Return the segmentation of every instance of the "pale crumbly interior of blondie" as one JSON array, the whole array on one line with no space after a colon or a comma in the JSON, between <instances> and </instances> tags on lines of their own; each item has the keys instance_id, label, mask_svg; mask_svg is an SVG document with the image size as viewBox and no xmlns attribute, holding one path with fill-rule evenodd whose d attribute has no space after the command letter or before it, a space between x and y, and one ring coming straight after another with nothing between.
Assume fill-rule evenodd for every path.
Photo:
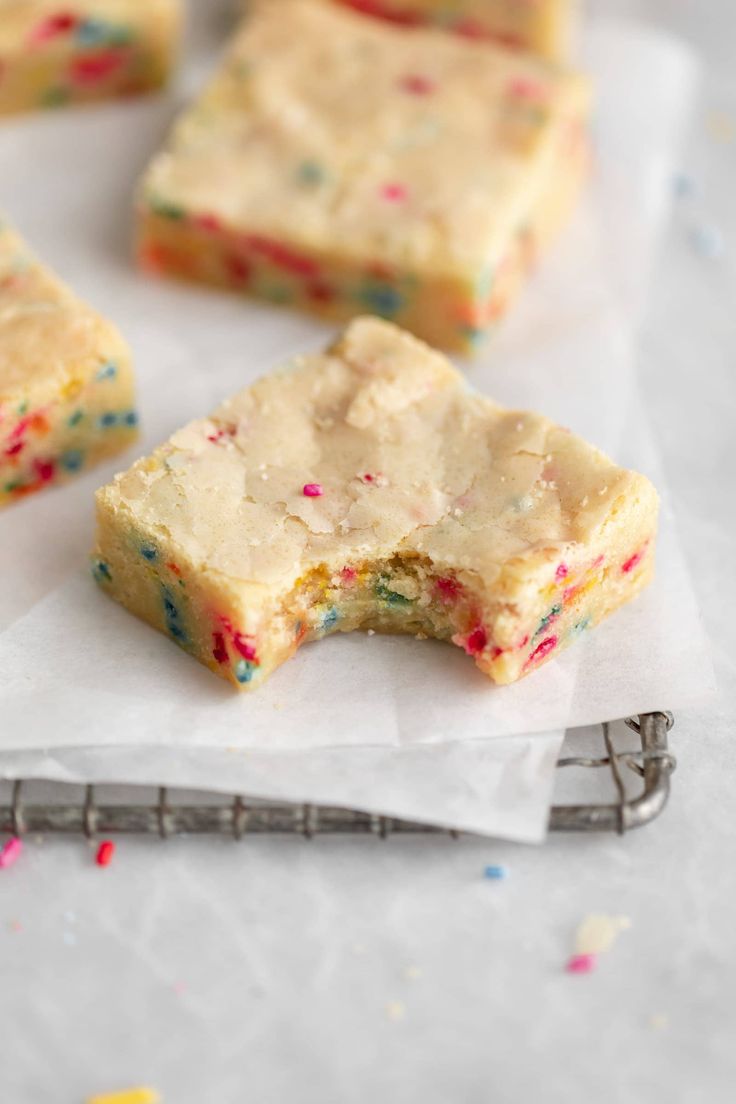
<instances>
[{"instance_id":1,"label":"pale crumbly interior of blondie","mask_svg":"<svg viewBox=\"0 0 736 1104\"><path fill-rule=\"evenodd\" d=\"M162 85L168 77L178 49L181 19L180 0L71 0L66 4L55 0L0 0L0 115L94 101L144 92Z\"/></svg>"},{"instance_id":2,"label":"pale crumbly interior of blondie","mask_svg":"<svg viewBox=\"0 0 736 1104\"><path fill-rule=\"evenodd\" d=\"M137 435L137 415L134 405L134 384L129 351L118 331L78 298L38 262L20 237L6 224L0 224L0 506L70 477L128 446Z\"/></svg>"},{"instance_id":3,"label":"pale crumbly interior of blondie","mask_svg":"<svg viewBox=\"0 0 736 1104\"><path fill-rule=\"evenodd\" d=\"M438 637L463 648L493 681L507 684L532 671L640 591L653 574L658 495L645 477L619 468L598 450L539 415L509 411L471 391L446 359L398 328L374 318L357 319L326 354L302 357L226 402L210 417L189 425L98 493L98 533L92 571L106 592L236 686L254 688L303 643L336 631L371 630Z\"/></svg>"},{"instance_id":4,"label":"pale crumbly interior of blondie","mask_svg":"<svg viewBox=\"0 0 736 1104\"><path fill-rule=\"evenodd\" d=\"M492 41L513 49L530 50L555 61L566 61L569 57L578 11L578 0L335 0L364 14L409 27L430 24L467 38Z\"/></svg>"},{"instance_id":5,"label":"pale crumbly interior of blondie","mask_svg":"<svg viewBox=\"0 0 736 1104\"><path fill-rule=\"evenodd\" d=\"M163 152L153 162L139 189L137 250L141 265L152 272L208 283L310 311L330 319L344 319L367 311L394 321L437 346L470 352L507 309L544 247L568 217L589 164L585 127L590 95L584 78L533 57L423 29L409 32L320 0L282 0L260 5L236 37L219 72L197 102L177 124Z\"/></svg>"}]
</instances>

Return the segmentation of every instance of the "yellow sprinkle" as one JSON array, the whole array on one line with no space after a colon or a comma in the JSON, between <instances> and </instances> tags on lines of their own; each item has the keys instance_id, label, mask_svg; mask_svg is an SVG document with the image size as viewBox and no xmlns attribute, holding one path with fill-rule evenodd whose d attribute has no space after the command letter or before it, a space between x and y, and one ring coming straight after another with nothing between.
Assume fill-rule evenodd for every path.
<instances>
[{"instance_id":1,"label":"yellow sprinkle","mask_svg":"<svg viewBox=\"0 0 736 1104\"><path fill-rule=\"evenodd\" d=\"M156 1090L145 1087L138 1087L107 1094L99 1095L88 1098L87 1104L160 1104L161 1098Z\"/></svg>"},{"instance_id":2,"label":"yellow sprinkle","mask_svg":"<svg viewBox=\"0 0 736 1104\"><path fill-rule=\"evenodd\" d=\"M399 1021L404 1019L406 1011L405 1005L399 1001L391 1001L386 1006L386 1015L389 1020L394 1021Z\"/></svg>"},{"instance_id":3,"label":"yellow sprinkle","mask_svg":"<svg viewBox=\"0 0 736 1104\"><path fill-rule=\"evenodd\" d=\"M610 950L620 931L628 929L631 925L628 917L591 914L582 921L578 928L575 945L576 954L601 954Z\"/></svg>"}]
</instances>

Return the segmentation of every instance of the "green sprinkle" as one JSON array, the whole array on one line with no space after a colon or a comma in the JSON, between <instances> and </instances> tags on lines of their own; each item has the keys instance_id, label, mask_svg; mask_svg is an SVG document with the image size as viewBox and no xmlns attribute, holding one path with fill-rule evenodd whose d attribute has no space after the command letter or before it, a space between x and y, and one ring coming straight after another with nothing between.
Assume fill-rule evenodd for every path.
<instances>
[{"instance_id":1,"label":"green sprinkle","mask_svg":"<svg viewBox=\"0 0 736 1104\"><path fill-rule=\"evenodd\" d=\"M54 87L47 90L42 96L41 102L43 106L52 108L62 106L68 102L69 98L69 91L60 87Z\"/></svg>"},{"instance_id":2,"label":"green sprinkle","mask_svg":"<svg viewBox=\"0 0 736 1104\"><path fill-rule=\"evenodd\" d=\"M258 291L262 297L276 304L286 304L292 301L294 297L292 290L284 285L267 285Z\"/></svg>"},{"instance_id":3,"label":"green sprinkle","mask_svg":"<svg viewBox=\"0 0 736 1104\"><path fill-rule=\"evenodd\" d=\"M154 196L150 201L150 205L151 209L155 214L173 221L180 221L186 218L186 212L183 207L165 200L163 198Z\"/></svg>"},{"instance_id":4,"label":"green sprinkle","mask_svg":"<svg viewBox=\"0 0 736 1104\"><path fill-rule=\"evenodd\" d=\"M534 638L544 631L548 626L562 611L562 605L554 605L547 615L542 618L537 629L534 634Z\"/></svg>"},{"instance_id":5,"label":"green sprinkle","mask_svg":"<svg viewBox=\"0 0 736 1104\"><path fill-rule=\"evenodd\" d=\"M316 161L310 160L304 160L297 168L296 173L296 177L299 183L308 186L313 186L322 182L325 178L325 174L323 169Z\"/></svg>"},{"instance_id":6,"label":"green sprinkle","mask_svg":"<svg viewBox=\"0 0 736 1104\"><path fill-rule=\"evenodd\" d=\"M408 598L390 589L387 585L387 577L381 577L375 585L374 590L376 597L392 606L405 607L411 606L414 600Z\"/></svg>"},{"instance_id":7,"label":"green sprinkle","mask_svg":"<svg viewBox=\"0 0 736 1104\"><path fill-rule=\"evenodd\" d=\"M77 409L68 417L67 423L69 427L73 427L79 424L79 422L83 419L84 415L82 409Z\"/></svg>"},{"instance_id":8,"label":"green sprinkle","mask_svg":"<svg viewBox=\"0 0 736 1104\"><path fill-rule=\"evenodd\" d=\"M16 412L20 415L24 415L29 410L29 405L28 401L23 401L18 407Z\"/></svg>"}]
</instances>

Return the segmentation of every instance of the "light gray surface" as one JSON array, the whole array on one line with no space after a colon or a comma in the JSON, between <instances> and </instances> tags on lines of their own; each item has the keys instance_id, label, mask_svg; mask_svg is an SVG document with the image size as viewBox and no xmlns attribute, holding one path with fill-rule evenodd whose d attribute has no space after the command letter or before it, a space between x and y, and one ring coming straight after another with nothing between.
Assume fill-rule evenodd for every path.
<instances>
[{"instance_id":1,"label":"light gray surface","mask_svg":"<svg viewBox=\"0 0 736 1104\"><path fill-rule=\"evenodd\" d=\"M3 874L0 895L0 1016L4 1028L0 1083L2 1104L74 1104L92 1093L149 1081L169 1104L221 1104L338 1101L342 1104L561 1102L720 1104L733 1099L736 869L733 734L736 711L736 672L730 628L736 606L733 429L736 415L734 303L736 140L725 143L712 137L705 122L713 111L727 112L736 124L736 79L729 74L736 25L730 3L652 2L639 5L611 1L608 9L646 9L650 18L690 35L712 60L684 166L698 187L694 197L678 204L642 334L641 377L673 491L721 682L721 701L700 716L680 714L672 742L680 761L671 807L657 824L628 838L554 838L541 850L477 841L306 842L281 840L244 843L182 841L160 846L126 841L109 871L95 869L85 846L73 841L29 848L21 866ZM590 910L626 914L632 925L590 977L570 977L561 972L578 921ZM701 258L689 235L703 217L725 235L725 254L719 261ZM510 879L497 885L481 878L486 862L507 863Z\"/></svg>"}]
</instances>

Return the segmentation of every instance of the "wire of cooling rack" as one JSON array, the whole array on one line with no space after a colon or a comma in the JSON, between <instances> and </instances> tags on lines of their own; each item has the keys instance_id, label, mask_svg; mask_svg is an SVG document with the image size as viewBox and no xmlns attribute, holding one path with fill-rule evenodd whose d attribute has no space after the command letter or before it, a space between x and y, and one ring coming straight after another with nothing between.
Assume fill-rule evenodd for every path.
<instances>
[{"instance_id":1,"label":"wire of cooling rack","mask_svg":"<svg viewBox=\"0 0 736 1104\"><path fill-rule=\"evenodd\" d=\"M225 804L176 803L169 788L159 787L156 803L111 804L97 801L102 786L87 785L82 804L29 803L28 795L34 783L20 780L14 782L10 805L0 807L0 831L19 836L30 833L81 833L87 837L132 833L156 835L163 839L182 834L223 834L239 840L248 835L273 834L300 834L308 838L325 834L373 835L384 838L391 834L432 834L448 831L442 827L346 809L323 806L247 800L238 794ZM562 757L557 764L558 769L577 767L588 769L610 769L616 795L615 802L552 806L548 827L554 831L613 831L620 834L649 823L661 813L669 797L670 777L677 763L668 746L668 733L674 722L671 713L657 712L626 719L626 724L639 735L640 748L617 751L609 724L600 726L604 754L597 757ZM633 797L628 796L624 769L641 779L641 791ZM58 790L70 789L67 784L57 783Z\"/></svg>"}]
</instances>

